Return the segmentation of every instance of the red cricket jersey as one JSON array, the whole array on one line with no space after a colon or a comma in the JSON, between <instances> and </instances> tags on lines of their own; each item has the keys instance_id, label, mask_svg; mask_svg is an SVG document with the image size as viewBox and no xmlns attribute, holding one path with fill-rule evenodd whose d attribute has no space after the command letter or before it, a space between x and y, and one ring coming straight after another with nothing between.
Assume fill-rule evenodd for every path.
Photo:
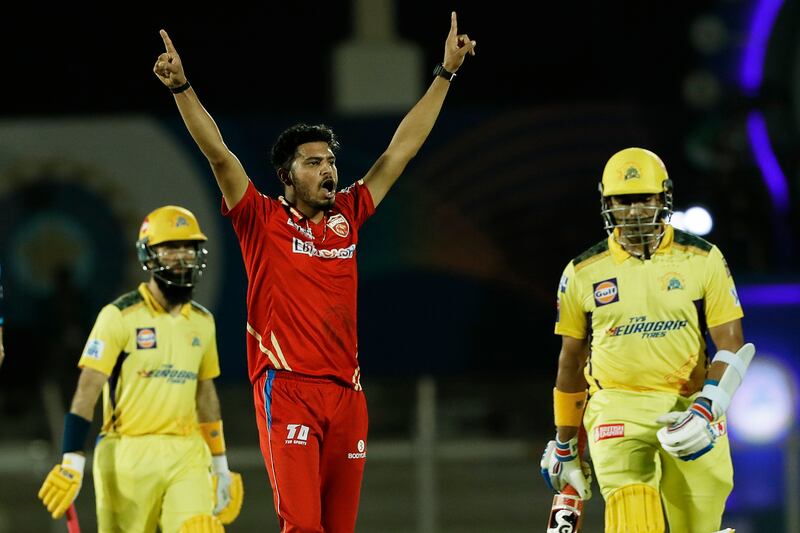
<instances>
[{"instance_id":1,"label":"red cricket jersey","mask_svg":"<svg viewBox=\"0 0 800 533\"><path fill-rule=\"evenodd\" d=\"M249 377L253 383L269 368L292 371L310 376L329 377L360 390L360 371L357 358L357 277L356 250L359 228L375 210L371 195L362 180L337 193L334 207L316 225L280 197L277 201L259 193L251 181L242 199L231 210L222 200L222 214L230 218L239 240L248 278L247 301L247 349Z\"/></svg>"}]
</instances>

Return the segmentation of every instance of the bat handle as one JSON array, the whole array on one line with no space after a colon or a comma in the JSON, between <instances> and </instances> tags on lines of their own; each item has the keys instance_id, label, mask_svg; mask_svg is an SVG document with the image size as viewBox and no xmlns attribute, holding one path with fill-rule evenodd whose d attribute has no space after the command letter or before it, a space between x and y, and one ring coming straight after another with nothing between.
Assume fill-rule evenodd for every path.
<instances>
[{"instance_id":1,"label":"bat handle","mask_svg":"<svg viewBox=\"0 0 800 533\"><path fill-rule=\"evenodd\" d=\"M74 503L72 503L66 512L67 525L68 533L81 533L77 512Z\"/></svg>"},{"instance_id":2,"label":"bat handle","mask_svg":"<svg viewBox=\"0 0 800 533\"><path fill-rule=\"evenodd\" d=\"M566 485L562 491L561 493L567 495L578 496L578 493L576 489L575 489L570 485Z\"/></svg>"}]
</instances>

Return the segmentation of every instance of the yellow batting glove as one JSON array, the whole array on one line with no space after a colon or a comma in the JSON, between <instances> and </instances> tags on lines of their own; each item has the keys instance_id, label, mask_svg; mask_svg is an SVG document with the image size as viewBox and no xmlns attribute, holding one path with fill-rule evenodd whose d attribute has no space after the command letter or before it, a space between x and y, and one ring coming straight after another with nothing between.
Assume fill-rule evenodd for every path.
<instances>
[{"instance_id":1,"label":"yellow batting glove","mask_svg":"<svg viewBox=\"0 0 800 533\"><path fill-rule=\"evenodd\" d=\"M243 502L244 492L242 478L239 473L231 472L228 468L226 455L212 456L212 471L213 475L212 479L214 491L214 513L224 525L232 523L239 515Z\"/></svg>"},{"instance_id":2,"label":"yellow batting glove","mask_svg":"<svg viewBox=\"0 0 800 533\"><path fill-rule=\"evenodd\" d=\"M65 453L61 464L54 467L48 475L38 493L38 497L43 503L54 519L61 518L75 499L81 487L85 462L85 457L76 453Z\"/></svg>"}]
</instances>

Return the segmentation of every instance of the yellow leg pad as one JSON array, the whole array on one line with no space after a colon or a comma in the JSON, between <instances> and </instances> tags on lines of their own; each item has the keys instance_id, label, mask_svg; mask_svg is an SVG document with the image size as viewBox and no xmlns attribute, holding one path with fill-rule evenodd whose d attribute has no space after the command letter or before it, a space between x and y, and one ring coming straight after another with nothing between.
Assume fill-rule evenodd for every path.
<instances>
[{"instance_id":1,"label":"yellow leg pad","mask_svg":"<svg viewBox=\"0 0 800 533\"><path fill-rule=\"evenodd\" d=\"M605 511L605 533L664 533L665 529L664 517L659 492L654 488L645 484L637 484L633 485L627 485L613 492L607 499Z\"/></svg>"},{"instance_id":2,"label":"yellow leg pad","mask_svg":"<svg viewBox=\"0 0 800 533\"><path fill-rule=\"evenodd\" d=\"M180 533L224 533L224 528L219 519L211 515L199 515L191 518L183 523L179 532Z\"/></svg>"}]
</instances>

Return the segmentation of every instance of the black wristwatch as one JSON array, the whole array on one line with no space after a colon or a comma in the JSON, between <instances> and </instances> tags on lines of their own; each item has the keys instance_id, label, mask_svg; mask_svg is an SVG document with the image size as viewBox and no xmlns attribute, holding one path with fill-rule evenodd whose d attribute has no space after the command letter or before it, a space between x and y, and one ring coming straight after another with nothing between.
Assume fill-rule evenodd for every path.
<instances>
[{"instance_id":1,"label":"black wristwatch","mask_svg":"<svg viewBox=\"0 0 800 533\"><path fill-rule=\"evenodd\" d=\"M456 73L448 71L444 68L442 63L438 63L435 67L433 71L433 76L440 76L450 82L456 77Z\"/></svg>"}]
</instances>

